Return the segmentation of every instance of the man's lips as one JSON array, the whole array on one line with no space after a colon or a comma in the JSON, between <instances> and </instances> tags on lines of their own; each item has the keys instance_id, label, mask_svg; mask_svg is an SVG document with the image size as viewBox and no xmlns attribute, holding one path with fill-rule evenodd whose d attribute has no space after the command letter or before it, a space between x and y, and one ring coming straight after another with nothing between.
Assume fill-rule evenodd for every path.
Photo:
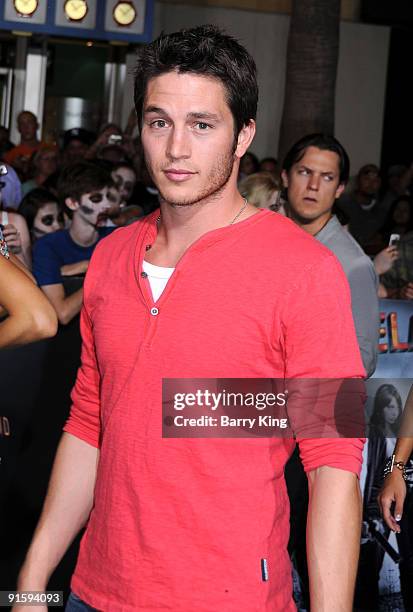
<instances>
[{"instance_id":1,"label":"man's lips","mask_svg":"<svg viewBox=\"0 0 413 612\"><path fill-rule=\"evenodd\" d=\"M315 198L309 197L311 196L308 196L304 197L305 202L306 201L313 202L317 202L317 199Z\"/></svg>"},{"instance_id":2,"label":"man's lips","mask_svg":"<svg viewBox=\"0 0 413 612\"><path fill-rule=\"evenodd\" d=\"M168 168L163 171L168 178L170 180L176 182L180 182L184 181L188 179L196 173L185 169L180 169Z\"/></svg>"}]
</instances>

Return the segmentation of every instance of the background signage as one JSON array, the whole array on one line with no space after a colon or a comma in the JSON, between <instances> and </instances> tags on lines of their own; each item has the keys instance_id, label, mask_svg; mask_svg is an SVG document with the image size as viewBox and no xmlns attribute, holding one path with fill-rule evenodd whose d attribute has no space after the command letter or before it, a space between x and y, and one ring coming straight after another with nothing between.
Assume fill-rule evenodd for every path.
<instances>
[{"instance_id":1,"label":"background signage","mask_svg":"<svg viewBox=\"0 0 413 612\"><path fill-rule=\"evenodd\" d=\"M83 38L130 42L130 43L149 42L152 38L153 8L153 0L30 0L5 0L0 5L0 29L7 30L24 31L54 36L66 36L74 38Z\"/></svg>"}]
</instances>

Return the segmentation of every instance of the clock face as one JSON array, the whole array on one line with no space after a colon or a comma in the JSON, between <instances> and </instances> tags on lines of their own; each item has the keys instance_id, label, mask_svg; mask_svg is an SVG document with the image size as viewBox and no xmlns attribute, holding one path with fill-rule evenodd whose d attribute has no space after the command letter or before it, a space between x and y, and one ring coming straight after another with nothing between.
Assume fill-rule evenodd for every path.
<instances>
[{"instance_id":1,"label":"clock face","mask_svg":"<svg viewBox=\"0 0 413 612\"><path fill-rule=\"evenodd\" d=\"M116 4L113 11L113 15L114 19L118 25L124 26L128 26L132 24L135 19L137 15L136 10L132 2L121 1Z\"/></svg>"},{"instance_id":2,"label":"clock face","mask_svg":"<svg viewBox=\"0 0 413 612\"><path fill-rule=\"evenodd\" d=\"M88 6L86 0L67 0L64 6L64 10L67 17L72 21L79 21L83 20L86 15L88 11Z\"/></svg>"},{"instance_id":3,"label":"clock face","mask_svg":"<svg viewBox=\"0 0 413 612\"><path fill-rule=\"evenodd\" d=\"M25 16L29 16L33 14L36 10L38 6L38 0L14 0L14 7L16 11L21 15Z\"/></svg>"}]
</instances>

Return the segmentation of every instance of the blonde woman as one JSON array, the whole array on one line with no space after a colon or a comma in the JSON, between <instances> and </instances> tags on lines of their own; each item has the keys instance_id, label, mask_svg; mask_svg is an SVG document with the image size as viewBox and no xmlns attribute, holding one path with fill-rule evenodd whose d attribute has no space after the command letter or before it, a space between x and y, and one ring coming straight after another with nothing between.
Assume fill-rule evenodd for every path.
<instances>
[{"instance_id":1,"label":"blonde woman","mask_svg":"<svg viewBox=\"0 0 413 612\"><path fill-rule=\"evenodd\" d=\"M259 208L264 208L274 210L285 215L281 200L281 181L268 172L261 172L252 174L243 179L239 184L239 190L242 195L247 198L248 202Z\"/></svg>"}]
</instances>

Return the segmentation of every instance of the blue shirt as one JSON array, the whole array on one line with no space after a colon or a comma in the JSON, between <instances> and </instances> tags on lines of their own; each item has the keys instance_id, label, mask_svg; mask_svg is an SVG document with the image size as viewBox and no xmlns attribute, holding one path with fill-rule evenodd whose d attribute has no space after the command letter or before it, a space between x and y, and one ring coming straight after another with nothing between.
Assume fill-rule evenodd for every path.
<instances>
[{"instance_id":1,"label":"blue shirt","mask_svg":"<svg viewBox=\"0 0 413 612\"><path fill-rule=\"evenodd\" d=\"M67 264L71 264L90 259L96 246L99 241L113 231L114 228L99 228L99 238L97 242L92 245L85 247L80 245L73 241L68 230L62 230L48 234L36 241L33 251L33 273L39 286L42 286L63 283L63 278L60 271L61 267Z\"/></svg>"}]
</instances>

